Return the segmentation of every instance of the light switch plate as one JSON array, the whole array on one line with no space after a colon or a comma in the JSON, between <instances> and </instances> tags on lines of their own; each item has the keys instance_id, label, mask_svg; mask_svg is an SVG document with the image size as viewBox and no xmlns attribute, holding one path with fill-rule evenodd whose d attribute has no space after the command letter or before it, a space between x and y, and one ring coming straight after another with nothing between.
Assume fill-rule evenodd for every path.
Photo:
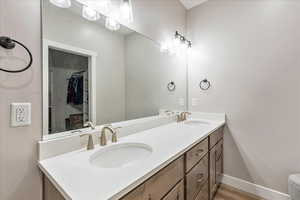
<instances>
[{"instance_id":1,"label":"light switch plate","mask_svg":"<svg viewBox=\"0 0 300 200\"><path fill-rule=\"evenodd\" d=\"M184 106L185 104L185 99L184 98L180 98L178 99L178 103L180 106Z\"/></svg>"},{"instance_id":2,"label":"light switch plate","mask_svg":"<svg viewBox=\"0 0 300 200\"><path fill-rule=\"evenodd\" d=\"M199 99L197 98L192 98L192 106L197 106L199 103Z\"/></svg>"},{"instance_id":3,"label":"light switch plate","mask_svg":"<svg viewBox=\"0 0 300 200\"><path fill-rule=\"evenodd\" d=\"M31 103L12 103L11 106L11 125L12 127L27 126L31 124Z\"/></svg>"}]
</instances>

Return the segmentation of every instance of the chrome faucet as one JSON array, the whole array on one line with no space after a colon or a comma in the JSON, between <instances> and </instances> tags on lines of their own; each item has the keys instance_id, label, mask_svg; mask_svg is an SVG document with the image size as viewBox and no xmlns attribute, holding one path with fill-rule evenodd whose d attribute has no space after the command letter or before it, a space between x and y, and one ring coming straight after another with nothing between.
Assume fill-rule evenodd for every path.
<instances>
[{"instance_id":1,"label":"chrome faucet","mask_svg":"<svg viewBox=\"0 0 300 200\"><path fill-rule=\"evenodd\" d=\"M189 112L181 112L181 113L177 115L177 122L181 122L187 120L187 116L192 114Z\"/></svg>"},{"instance_id":2,"label":"chrome faucet","mask_svg":"<svg viewBox=\"0 0 300 200\"><path fill-rule=\"evenodd\" d=\"M107 145L106 130L108 130L112 135L112 143L116 143L117 141L117 132L116 130L122 127L113 128L112 125L104 125L101 131L101 134L99 143L102 147L103 146Z\"/></svg>"},{"instance_id":3,"label":"chrome faucet","mask_svg":"<svg viewBox=\"0 0 300 200\"><path fill-rule=\"evenodd\" d=\"M90 121L84 123L84 127L91 127L92 130L96 129L95 128L94 124Z\"/></svg>"}]
</instances>

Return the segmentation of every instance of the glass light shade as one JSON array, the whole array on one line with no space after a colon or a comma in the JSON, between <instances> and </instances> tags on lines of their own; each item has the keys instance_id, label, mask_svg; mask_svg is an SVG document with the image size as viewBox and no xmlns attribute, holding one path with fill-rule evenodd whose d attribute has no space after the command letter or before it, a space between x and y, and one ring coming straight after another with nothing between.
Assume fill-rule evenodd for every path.
<instances>
[{"instance_id":1,"label":"glass light shade","mask_svg":"<svg viewBox=\"0 0 300 200\"><path fill-rule=\"evenodd\" d=\"M162 44L161 42L160 51L163 52L167 52L169 47L168 43L167 42L163 42Z\"/></svg>"},{"instance_id":2,"label":"glass light shade","mask_svg":"<svg viewBox=\"0 0 300 200\"><path fill-rule=\"evenodd\" d=\"M107 16L109 17L106 18L105 27L108 29L114 31L116 31L120 29L120 23L116 22L118 21L116 20L112 17Z\"/></svg>"},{"instance_id":3,"label":"glass light shade","mask_svg":"<svg viewBox=\"0 0 300 200\"><path fill-rule=\"evenodd\" d=\"M50 2L51 3L56 6L62 8L67 8L71 7L71 0L49 0Z\"/></svg>"},{"instance_id":4,"label":"glass light shade","mask_svg":"<svg viewBox=\"0 0 300 200\"><path fill-rule=\"evenodd\" d=\"M128 23L132 23L133 21L133 17L132 6L130 0L122 0L121 6L120 7L121 15L121 19L127 22Z\"/></svg>"},{"instance_id":5,"label":"glass light shade","mask_svg":"<svg viewBox=\"0 0 300 200\"><path fill-rule=\"evenodd\" d=\"M100 18L100 14L95 10L92 8L88 6L84 5L82 9L82 16L86 19L91 21L95 21L99 19Z\"/></svg>"},{"instance_id":6,"label":"glass light shade","mask_svg":"<svg viewBox=\"0 0 300 200\"><path fill-rule=\"evenodd\" d=\"M173 40L173 44L174 48L179 48L180 44L181 46L181 41L179 37L175 37Z\"/></svg>"}]
</instances>

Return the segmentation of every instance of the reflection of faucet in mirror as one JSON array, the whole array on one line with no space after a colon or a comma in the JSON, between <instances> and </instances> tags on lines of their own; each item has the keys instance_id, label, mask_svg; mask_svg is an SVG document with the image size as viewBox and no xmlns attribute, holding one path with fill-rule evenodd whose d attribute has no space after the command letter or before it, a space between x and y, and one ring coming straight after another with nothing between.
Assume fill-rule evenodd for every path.
<instances>
[{"instance_id":1,"label":"reflection of faucet in mirror","mask_svg":"<svg viewBox=\"0 0 300 200\"><path fill-rule=\"evenodd\" d=\"M117 141L117 132L116 130L122 127L113 128L112 125L108 124L110 125L104 125L101 131L100 141L100 145L103 146L105 146L107 143L107 139L105 134L107 129L112 135L112 143L116 143Z\"/></svg>"},{"instance_id":2,"label":"reflection of faucet in mirror","mask_svg":"<svg viewBox=\"0 0 300 200\"><path fill-rule=\"evenodd\" d=\"M90 121L84 123L84 127L91 127L92 130L96 129L95 128L94 124Z\"/></svg>"},{"instance_id":3,"label":"reflection of faucet in mirror","mask_svg":"<svg viewBox=\"0 0 300 200\"><path fill-rule=\"evenodd\" d=\"M187 120L187 116L192 114L189 112L181 112L181 113L177 115L177 122L181 122Z\"/></svg>"}]
</instances>

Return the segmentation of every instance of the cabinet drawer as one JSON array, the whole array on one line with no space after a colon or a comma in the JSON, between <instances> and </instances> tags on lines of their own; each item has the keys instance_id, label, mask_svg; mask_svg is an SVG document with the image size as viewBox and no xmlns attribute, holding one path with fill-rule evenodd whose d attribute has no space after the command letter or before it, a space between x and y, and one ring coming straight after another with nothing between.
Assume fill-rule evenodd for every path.
<instances>
[{"instance_id":1,"label":"cabinet drawer","mask_svg":"<svg viewBox=\"0 0 300 200\"><path fill-rule=\"evenodd\" d=\"M208 179L208 154L205 156L204 156L202 160L186 175L186 194L187 192L186 198L187 196L186 200L194 200L196 196L203 186L204 186Z\"/></svg>"},{"instance_id":2,"label":"cabinet drawer","mask_svg":"<svg viewBox=\"0 0 300 200\"><path fill-rule=\"evenodd\" d=\"M179 183L161 200L184 200L184 183L182 179Z\"/></svg>"},{"instance_id":3,"label":"cabinet drawer","mask_svg":"<svg viewBox=\"0 0 300 200\"><path fill-rule=\"evenodd\" d=\"M209 200L209 192L208 187L209 189L209 185L208 180L203 186L201 190L198 194L195 200Z\"/></svg>"},{"instance_id":4,"label":"cabinet drawer","mask_svg":"<svg viewBox=\"0 0 300 200\"><path fill-rule=\"evenodd\" d=\"M146 188L146 199L157 200L159 200L169 192L184 176L184 170L183 166L184 164L183 157L181 157L175 161L148 180L145 184Z\"/></svg>"},{"instance_id":5,"label":"cabinet drawer","mask_svg":"<svg viewBox=\"0 0 300 200\"><path fill-rule=\"evenodd\" d=\"M143 184L141 185L132 191L124 197L123 196L122 200L145 200L144 195L145 197L145 184Z\"/></svg>"},{"instance_id":6,"label":"cabinet drawer","mask_svg":"<svg viewBox=\"0 0 300 200\"><path fill-rule=\"evenodd\" d=\"M208 138L207 138L195 146L190 150L186 153L186 172L190 171L190 170L196 163L200 161L200 160L208 151Z\"/></svg>"},{"instance_id":7,"label":"cabinet drawer","mask_svg":"<svg viewBox=\"0 0 300 200\"><path fill-rule=\"evenodd\" d=\"M219 141L222 139L223 139L223 127L220 128L213 132L210 136L210 149L215 146L218 142Z\"/></svg>"}]
</instances>

